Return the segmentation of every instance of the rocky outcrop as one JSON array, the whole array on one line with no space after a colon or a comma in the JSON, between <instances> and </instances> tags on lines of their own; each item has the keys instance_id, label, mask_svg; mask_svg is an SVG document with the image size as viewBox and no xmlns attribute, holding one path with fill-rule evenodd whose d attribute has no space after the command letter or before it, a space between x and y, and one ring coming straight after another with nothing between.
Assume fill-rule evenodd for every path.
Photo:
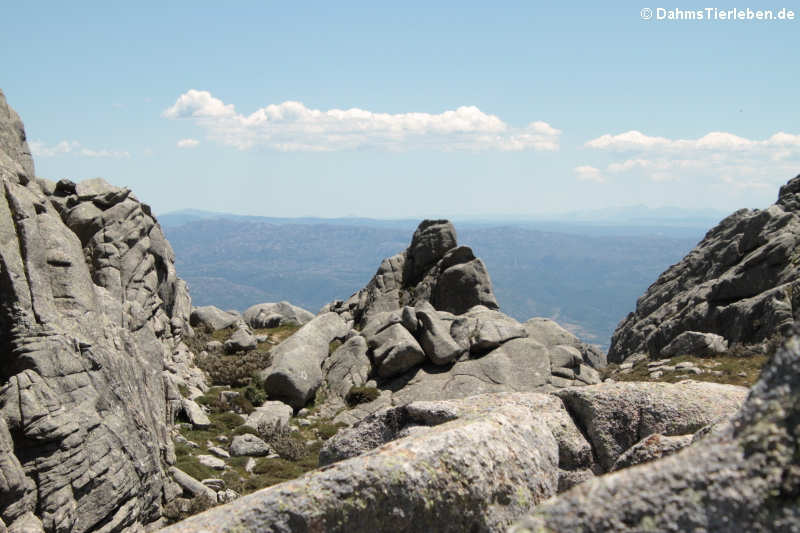
<instances>
[{"instance_id":1,"label":"rocky outcrop","mask_svg":"<svg viewBox=\"0 0 800 533\"><path fill-rule=\"evenodd\" d=\"M791 330L800 309L800 281L797 274L797 264L800 254L800 182L799 175L781 187L777 203L764 210L742 209L729 216L708 232L702 241L681 261L664 272L637 302L636 310L620 323L613 336L608 356L610 362L620 362L630 355L639 352L659 356L665 347L684 332L715 333L731 344L757 345L773 337L782 336Z\"/></svg>"},{"instance_id":2,"label":"rocky outcrop","mask_svg":"<svg viewBox=\"0 0 800 533\"><path fill-rule=\"evenodd\" d=\"M273 366L264 373L266 393L299 409L314 396L319 387L325 387L335 411L352 387L374 386L381 390L374 402L342 413L336 422L351 423L387 405L400 405L416 400L454 399L487 392L549 391L575 385L599 383L600 377L595 368L605 366L605 356L598 350L582 343L574 336L553 322L545 319L535 319L523 324L499 311L483 263L466 247L457 245L454 228L449 222L425 220L419 225L406 251L385 260L370 283L346 302L335 302L323 308L318 316L273 350ZM323 318L328 322L338 318L336 335L325 334L313 342L305 338ZM331 353L328 344L336 338L347 342Z\"/></svg>"},{"instance_id":3,"label":"rocky outcrop","mask_svg":"<svg viewBox=\"0 0 800 533\"><path fill-rule=\"evenodd\" d=\"M398 310L407 305L413 306L422 302L430 302L436 309L458 314L466 311L476 305L483 305L491 309L498 309L489 275L483 262L476 258L469 247L457 245L456 233L452 224L445 220L424 220L415 231L410 245L405 251L384 260L372 280L362 289L345 301L337 301L325 307L323 311L335 311L355 324L363 326L374 314Z\"/></svg>"},{"instance_id":4,"label":"rocky outcrop","mask_svg":"<svg viewBox=\"0 0 800 533\"><path fill-rule=\"evenodd\" d=\"M168 430L181 406L177 385L204 388L202 374L193 366L193 356L180 339L193 333L189 324L190 300L185 284L176 277L173 252L146 204L141 204L128 189L114 187L99 179L74 184L66 179L56 183L36 178L21 123L0 92L0 340L5 358L0 377L0 445L4 455L0 465L0 519L10 530L83 532L95 530L122 531L157 520L170 493L166 467L176 459Z\"/></svg>"},{"instance_id":5,"label":"rocky outcrop","mask_svg":"<svg viewBox=\"0 0 800 533\"><path fill-rule=\"evenodd\" d=\"M753 532L796 531L800 522L800 507L796 504L800 490L800 429L797 422L800 418L800 340L792 336L766 366L741 409L730 421L717 426L689 447L664 459L590 480L537 507L532 515L516 524L511 530L515 533L549 531L599 532L604 531L674 531Z\"/></svg>"}]
</instances>

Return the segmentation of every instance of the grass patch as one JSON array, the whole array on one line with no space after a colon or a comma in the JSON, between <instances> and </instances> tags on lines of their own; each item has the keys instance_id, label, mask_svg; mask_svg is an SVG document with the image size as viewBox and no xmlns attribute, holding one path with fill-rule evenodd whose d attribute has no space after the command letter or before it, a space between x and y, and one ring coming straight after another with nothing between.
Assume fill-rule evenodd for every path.
<instances>
[{"instance_id":1,"label":"grass patch","mask_svg":"<svg viewBox=\"0 0 800 533\"><path fill-rule=\"evenodd\" d=\"M191 455L187 455L178 458L175 466L186 473L198 480L218 477L218 471L200 464L196 457Z\"/></svg>"},{"instance_id":2,"label":"grass patch","mask_svg":"<svg viewBox=\"0 0 800 533\"><path fill-rule=\"evenodd\" d=\"M348 392L345 398L346 403L351 407L361 404L373 401L379 397L380 393L378 389L374 387L354 386Z\"/></svg>"}]
</instances>

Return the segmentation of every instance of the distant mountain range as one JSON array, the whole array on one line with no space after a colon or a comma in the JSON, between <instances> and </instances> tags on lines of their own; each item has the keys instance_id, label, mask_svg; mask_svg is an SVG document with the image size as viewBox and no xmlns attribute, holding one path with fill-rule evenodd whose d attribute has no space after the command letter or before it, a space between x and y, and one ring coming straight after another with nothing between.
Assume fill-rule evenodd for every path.
<instances>
[{"instance_id":1,"label":"distant mountain range","mask_svg":"<svg viewBox=\"0 0 800 533\"><path fill-rule=\"evenodd\" d=\"M646 212L633 209L621 211L654 223L646 225L616 223L613 213L607 213L608 223L577 221L510 221L464 220L455 222L460 244L470 245L488 266L502 310L522 321L538 315L553 318L587 341L607 347L614 328L635 306L635 301L659 274L686 254L714 223L702 224L675 219L685 225L666 223L673 212L660 211L648 218ZM194 305L215 305L222 308L242 310L256 303L287 300L315 312L323 305L335 299L345 299L371 279L382 259L405 249L419 220L283 218L256 217L188 210L158 216L176 253L178 273L189 282Z\"/></svg>"}]
</instances>

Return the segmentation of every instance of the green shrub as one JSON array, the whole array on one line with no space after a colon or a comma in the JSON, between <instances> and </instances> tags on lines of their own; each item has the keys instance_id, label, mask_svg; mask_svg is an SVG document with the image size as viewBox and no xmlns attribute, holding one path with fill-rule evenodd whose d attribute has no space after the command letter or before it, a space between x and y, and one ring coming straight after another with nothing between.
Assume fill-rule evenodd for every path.
<instances>
[{"instance_id":1,"label":"green shrub","mask_svg":"<svg viewBox=\"0 0 800 533\"><path fill-rule=\"evenodd\" d=\"M238 355L224 355L216 354L198 355L196 359L197 366L206 372L213 385L224 385L234 387L242 387L252 383L252 375L268 367L272 359L268 352L255 350Z\"/></svg>"},{"instance_id":2,"label":"green shrub","mask_svg":"<svg viewBox=\"0 0 800 533\"><path fill-rule=\"evenodd\" d=\"M308 453L304 440L299 434L295 434L287 430L273 432L267 435L261 435L274 451L283 459L291 461L296 461L300 459Z\"/></svg>"},{"instance_id":3,"label":"green shrub","mask_svg":"<svg viewBox=\"0 0 800 533\"><path fill-rule=\"evenodd\" d=\"M348 392L345 399L346 403L351 407L361 404L373 401L380 396L380 392L376 387L354 386Z\"/></svg>"},{"instance_id":4,"label":"green shrub","mask_svg":"<svg viewBox=\"0 0 800 533\"><path fill-rule=\"evenodd\" d=\"M244 397L254 406L258 406L263 404L267 399L267 395L261 386L256 384L248 385L244 391Z\"/></svg>"},{"instance_id":5,"label":"green shrub","mask_svg":"<svg viewBox=\"0 0 800 533\"><path fill-rule=\"evenodd\" d=\"M329 423L320 423L317 428L317 433L319 437L323 440L327 440L332 437L337 433L339 429L346 426L346 424L340 423L335 424Z\"/></svg>"}]
</instances>

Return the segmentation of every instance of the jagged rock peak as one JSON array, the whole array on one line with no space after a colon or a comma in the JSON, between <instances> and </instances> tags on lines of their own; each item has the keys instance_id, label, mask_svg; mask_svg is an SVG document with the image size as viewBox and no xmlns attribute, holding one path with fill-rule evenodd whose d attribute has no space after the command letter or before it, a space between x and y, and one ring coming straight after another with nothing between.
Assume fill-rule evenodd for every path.
<instances>
[{"instance_id":1,"label":"jagged rock peak","mask_svg":"<svg viewBox=\"0 0 800 533\"><path fill-rule=\"evenodd\" d=\"M9 158L20 166L22 171L17 179L26 182L35 178L34 164L26 138L25 130L22 122L16 111L7 104L5 95L0 88L0 134L0 153L5 153Z\"/></svg>"},{"instance_id":2,"label":"jagged rock peak","mask_svg":"<svg viewBox=\"0 0 800 533\"><path fill-rule=\"evenodd\" d=\"M457 239L454 226L447 220L434 220L426 219L421 222L414 234L410 245L407 250L408 265L411 271L411 279L420 279L421 275L434 264L445 256L447 252L457 246Z\"/></svg>"},{"instance_id":3,"label":"jagged rock peak","mask_svg":"<svg viewBox=\"0 0 800 533\"><path fill-rule=\"evenodd\" d=\"M353 295L346 301L336 301L324 307L322 311L336 311L346 320L358 325L364 325L370 316L383 312L397 310L407 305L429 302L437 310L458 314L463 314L476 305L482 305L490 309L499 309L498 304L493 292L490 276L483 261L475 256L469 246L458 246L455 228L448 220L426 220L419 224L407 249L398 254L383 260L375 275L365 287Z\"/></svg>"},{"instance_id":4,"label":"jagged rock peak","mask_svg":"<svg viewBox=\"0 0 800 533\"><path fill-rule=\"evenodd\" d=\"M763 210L741 209L730 215L709 231L700 243L679 262L665 271L637 301L636 309L619 324L612 338L608 358L609 362L619 362L636 353L645 353L657 358L679 336L688 332L698 340L704 334L720 335L732 349L736 345L747 345L750 349L766 352L770 342L786 335L800 316L800 280L797 267L800 255L800 175L781 187L777 202Z\"/></svg>"}]
</instances>

